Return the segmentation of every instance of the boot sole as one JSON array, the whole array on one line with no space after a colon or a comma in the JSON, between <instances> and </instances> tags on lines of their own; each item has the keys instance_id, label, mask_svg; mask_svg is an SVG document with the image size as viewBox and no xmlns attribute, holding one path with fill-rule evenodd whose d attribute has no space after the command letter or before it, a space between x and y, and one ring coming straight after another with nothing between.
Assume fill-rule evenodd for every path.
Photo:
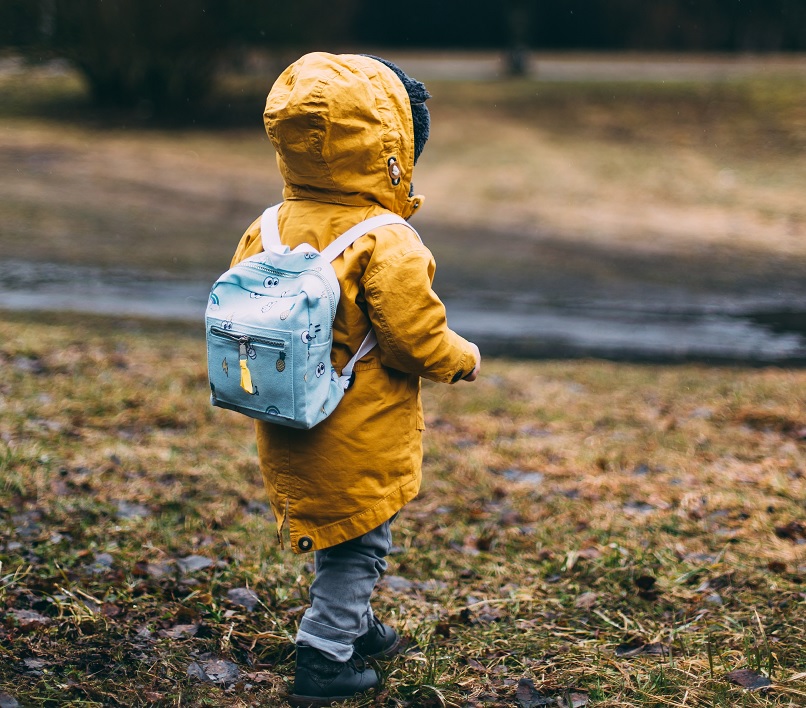
<instances>
[{"instance_id":1,"label":"boot sole","mask_svg":"<svg viewBox=\"0 0 806 708\"><path fill-rule=\"evenodd\" d=\"M339 701L344 701L358 697L372 689L370 688L354 694L343 696L334 696L325 698L321 697L316 697L302 696L295 694L290 695L287 699L290 704L302 708L321 708L329 706L334 702Z\"/></svg>"}]
</instances>

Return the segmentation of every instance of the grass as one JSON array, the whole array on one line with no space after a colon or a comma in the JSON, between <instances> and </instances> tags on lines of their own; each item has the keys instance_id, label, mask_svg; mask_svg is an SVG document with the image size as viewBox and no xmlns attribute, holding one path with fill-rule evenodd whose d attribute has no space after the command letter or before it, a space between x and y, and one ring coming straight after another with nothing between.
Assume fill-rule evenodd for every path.
<instances>
[{"instance_id":1,"label":"grass","mask_svg":"<svg viewBox=\"0 0 806 708\"><path fill-rule=\"evenodd\" d=\"M410 651L384 668L384 688L354 706L496 706L562 704L614 706L797 706L806 700L806 645L801 641L806 611L806 371L634 366L593 361L528 363L488 361L477 385L424 386L427 423L424 490L395 523L395 551L375 601L377 612L415 640ZM292 638L306 601L311 559L279 551L260 482L250 421L208 405L203 342L190 327L128 320L5 314L0 321L0 645L0 688L25 706L281 706L293 668ZM741 668L772 686L749 692L726 677ZM200 667L222 683L200 680Z\"/></svg>"}]
</instances>

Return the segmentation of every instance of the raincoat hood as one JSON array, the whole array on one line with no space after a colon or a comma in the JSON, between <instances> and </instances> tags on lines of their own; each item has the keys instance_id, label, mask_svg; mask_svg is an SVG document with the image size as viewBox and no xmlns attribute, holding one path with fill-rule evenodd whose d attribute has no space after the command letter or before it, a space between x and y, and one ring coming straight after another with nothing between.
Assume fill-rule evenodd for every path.
<instances>
[{"instance_id":1,"label":"raincoat hood","mask_svg":"<svg viewBox=\"0 0 806 708\"><path fill-rule=\"evenodd\" d=\"M392 70L376 59L359 55L335 55L316 51L303 56L280 75L268 95L264 116L266 130L277 154L278 165L285 182L284 200L304 199L337 204L361 206L377 204L408 219L423 202L421 195L410 195L414 158L414 132L411 105L404 85Z\"/></svg>"}]
</instances>

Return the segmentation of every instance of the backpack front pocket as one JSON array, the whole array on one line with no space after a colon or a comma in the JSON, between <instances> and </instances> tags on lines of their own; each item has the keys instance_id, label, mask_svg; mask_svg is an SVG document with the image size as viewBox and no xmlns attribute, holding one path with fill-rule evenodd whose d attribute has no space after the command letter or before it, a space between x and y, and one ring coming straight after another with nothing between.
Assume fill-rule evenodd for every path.
<instances>
[{"instance_id":1,"label":"backpack front pocket","mask_svg":"<svg viewBox=\"0 0 806 708\"><path fill-rule=\"evenodd\" d=\"M277 332L275 336L256 335L213 325L209 330L208 345L208 371L211 388L211 400L214 405L238 411L263 420L294 417L294 390L291 379L292 373L289 360L291 355L292 339L289 333Z\"/></svg>"}]
</instances>

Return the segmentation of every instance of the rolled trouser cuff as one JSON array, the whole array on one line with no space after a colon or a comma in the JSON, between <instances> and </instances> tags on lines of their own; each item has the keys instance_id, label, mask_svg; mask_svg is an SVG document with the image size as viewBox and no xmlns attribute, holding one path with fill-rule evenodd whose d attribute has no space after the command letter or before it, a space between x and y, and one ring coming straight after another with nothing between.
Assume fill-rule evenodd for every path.
<instances>
[{"instance_id":1,"label":"rolled trouser cuff","mask_svg":"<svg viewBox=\"0 0 806 708\"><path fill-rule=\"evenodd\" d=\"M332 627L303 617L296 638L296 643L306 645L316 649L331 659L342 663L347 661L353 656L353 645L359 634Z\"/></svg>"}]
</instances>

